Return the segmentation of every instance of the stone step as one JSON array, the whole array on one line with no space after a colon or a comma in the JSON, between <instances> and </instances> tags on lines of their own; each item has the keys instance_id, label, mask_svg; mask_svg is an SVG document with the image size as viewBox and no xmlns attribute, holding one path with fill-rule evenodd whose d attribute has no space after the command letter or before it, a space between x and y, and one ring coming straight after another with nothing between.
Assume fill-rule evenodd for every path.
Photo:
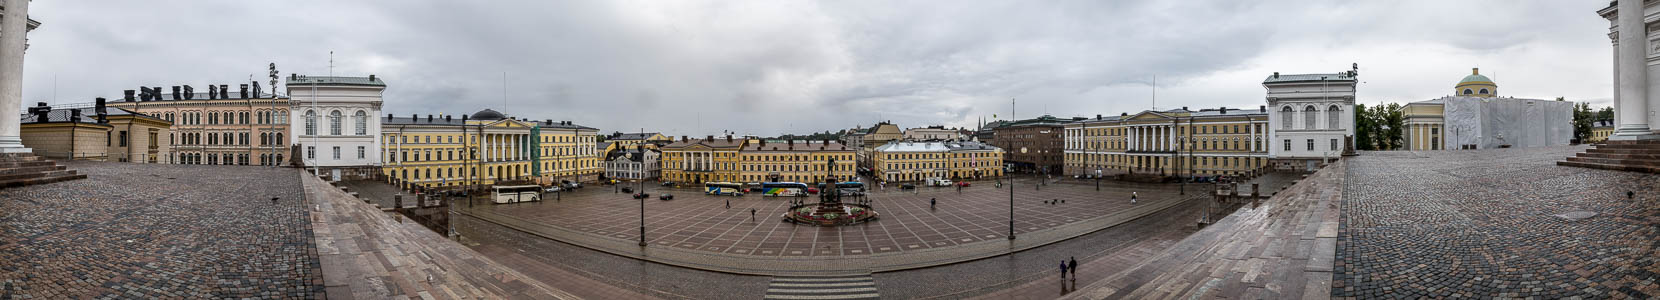
<instances>
[{"instance_id":1,"label":"stone step","mask_svg":"<svg viewBox=\"0 0 1660 300\"><path fill-rule=\"evenodd\" d=\"M1559 161L1555 164L1562 166L1567 166L1599 169L1625 171L1630 171L1654 173L1660 173L1660 168L1647 166L1612 164L1590 162L1572 161Z\"/></svg>"},{"instance_id":2,"label":"stone step","mask_svg":"<svg viewBox=\"0 0 1660 300\"><path fill-rule=\"evenodd\" d=\"M0 188L7 188L58 182L88 178L86 174L74 174L70 170L71 174L60 174L53 176L45 176L7 180L0 180Z\"/></svg>"},{"instance_id":3,"label":"stone step","mask_svg":"<svg viewBox=\"0 0 1660 300\"><path fill-rule=\"evenodd\" d=\"M58 170L63 170L67 167L61 166L53 165L25 167L9 168L0 168L0 175L11 174L20 174L37 173Z\"/></svg>"},{"instance_id":4,"label":"stone step","mask_svg":"<svg viewBox=\"0 0 1660 300\"><path fill-rule=\"evenodd\" d=\"M1576 157L1600 158L1617 159L1637 159L1660 160L1660 153L1652 154L1627 154L1605 153L1584 152L1582 153L1577 153Z\"/></svg>"},{"instance_id":5,"label":"stone step","mask_svg":"<svg viewBox=\"0 0 1660 300\"><path fill-rule=\"evenodd\" d=\"M1609 141L1604 141L1601 145L1660 145L1660 140L1607 140Z\"/></svg>"},{"instance_id":6,"label":"stone step","mask_svg":"<svg viewBox=\"0 0 1660 300\"><path fill-rule=\"evenodd\" d=\"M1597 145L1596 148L1601 149L1648 149L1660 151L1660 144L1646 144L1607 144Z\"/></svg>"},{"instance_id":7,"label":"stone step","mask_svg":"<svg viewBox=\"0 0 1660 300\"><path fill-rule=\"evenodd\" d=\"M1588 153L1597 153L1620 154L1660 154L1660 150L1638 149L1628 149L1606 148L1593 148L1585 150Z\"/></svg>"},{"instance_id":8,"label":"stone step","mask_svg":"<svg viewBox=\"0 0 1660 300\"><path fill-rule=\"evenodd\" d=\"M51 171L29 173L11 174L0 174L0 181L22 179L41 177L45 177L61 175L72 175L77 173L73 170L53 170Z\"/></svg>"},{"instance_id":9,"label":"stone step","mask_svg":"<svg viewBox=\"0 0 1660 300\"><path fill-rule=\"evenodd\" d=\"M1628 165L1637 166L1643 166L1660 167L1660 160L1632 159L1592 158L1594 157L1568 157L1566 161L1582 162L1606 164Z\"/></svg>"},{"instance_id":10,"label":"stone step","mask_svg":"<svg viewBox=\"0 0 1660 300\"><path fill-rule=\"evenodd\" d=\"M40 161L0 161L0 169L13 168L23 167L46 166L55 165L55 162L49 161Z\"/></svg>"}]
</instances>

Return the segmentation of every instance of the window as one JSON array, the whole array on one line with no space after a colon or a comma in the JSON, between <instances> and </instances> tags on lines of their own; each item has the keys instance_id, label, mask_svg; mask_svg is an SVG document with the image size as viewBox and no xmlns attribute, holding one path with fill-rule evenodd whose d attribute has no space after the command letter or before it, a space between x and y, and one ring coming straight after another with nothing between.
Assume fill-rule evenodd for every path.
<instances>
[{"instance_id":1,"label":"window","mask_svg":"<svg viewBox=\"0 0 1660 300\"><path fill-rule=\"evenodd\" d=\"M1287 140L1284 140L1284 144L1283 151L1291 151L1291 142L1288 138Z\"/></svg>"},{"instance_id":2,"label":"window","mask_svg":"<svg viewBox=\"0 0 1660 300\"><path fill-rule=\"evenodd\" d=\"M1315 107L1311 106L1306 106L1304 112L1304 129L1315 129L1317 114Z\"/></svg>"},{"instance_id":3,"label":"window","mask_svg":"<svg viewBox=\"0 0 1660 300\"><path fill-rule=\"evenodd\" d=\"M1281 114L1283 129L1292 129L1293 121L1293 109L1288 106L1282 109Z\"/></svg>"},{"instance_id":4,"label":"window","mask_svg":"<svg viewBox=\"0 0 1660 300\"><path fill-rule=\"evenodd\" d=\"M307 154L307 159L315 159L315 146L307 146L307 150L306 148Z\"/></svg>"},{"instance_id":5,"label":"window","mask_svg":"<svg viewBox=\"0 0 1660 300\"><path fill-rule=\"evenodd\" d=\"M1335 151L1336 150L1340 150L1338 142L1340 140L1333 138L1335 139L1330 139L1330 144L1331 148L1330 149Z\"/></svg>"},{"instance_id":6,"label":"window","mask_svg":"<svg viewBox=\"0 0 1660 300\"><path fill-rule=\"evenodd\" d=\"M1328 125L1327 129L1340 129L1341 109L1335 105L1331 105L1327 111Z\"/></svg>"},{"instance_id":7,"label":"window","mask_svg":"<svg viewBox=\"0 0 1660 300\"><path fill-rule=\"evenodd\" d=\"M1479 94L1485 95L1490 93L1489 92L1488 89L1484 88L1483 88L1479 90Z\"/></svg>"},{"instance_id":8,"label":"window","mask_svg":"<svg viewBox=\"0 0 1660 300\"><path fill-rule=\"evenodd\" d=\"M1309 151L1313 151L1315 150L1314 145L1314 140L1312 139L1307 139L1307 150Z\"/></svg>"},{"instance_id":9,"label":"window","mask_svg":"<svg viewBox=\"0 0 1660 300\"><path fill-rule=\"evenodd\" d=\"M119 137L118 141L119 143L119 147L128 147L128 132L126 131L119 131Z\"/></svg>"},{"instance_id":10,"label":"window","mask_svg":"<svg viewBox=\"0 0 1660 300\"><path fill-rule=\"evenodd\" d=\"M339 146L336 146L332 147L332 158L335 160L339 160L341 157L341 149Z\"/></svg>"},{"instance_id":11,"label":"window","mask_svg":"<svg viewBox=\"0 0 1660 300\"><path fill-rule=\"evenodd\" d=\"M314 111L307 111L305 114L305 135L316 135L316 115Z\"/></svg>"},{"instance_id":12,"label":"window","mask_svg":"<svg viewBox=\"0 0 1660 300\"><path fill-rule=\"evenodd\" d=\"M364 146L358 146L357 149L357 159L365 159L366 157L366 147Z\"/></svg>"},{"instance_id":13,"label":"window","mask_svg":"<svg viewBox=\"0 0 1660 300\"><path fill-rule=\"evenodd\" d=\"M332 111L329 117L330 127L331 125L330 131L331 135L336 135L334 136L342 135L342 114L338 111Z\"/></svg>"},{"instance_id":14,"label":"window","mask_svg":"<svg viewBox=\"0 0 1660 300\"><path fill-rule=\"evenodd\" d=\"M1471 89L1464 89L1462 94L1469 95L1473 94L1473 90Z\"/></svg>"}]
</instances>

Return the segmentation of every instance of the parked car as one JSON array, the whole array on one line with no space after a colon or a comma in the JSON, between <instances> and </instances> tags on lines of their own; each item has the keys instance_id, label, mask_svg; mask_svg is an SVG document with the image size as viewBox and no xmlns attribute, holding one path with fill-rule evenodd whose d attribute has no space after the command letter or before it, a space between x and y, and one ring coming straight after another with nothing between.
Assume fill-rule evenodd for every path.
<instances>
[{"instance_id":1,"label":"parked car","mask_svg":"<svg viewBox=\"0 0 1660 300\"><path fill-rule=\"evenodd\" d=\"M809 194L818 194L820 190L817 188L808 187L807 192Z\"/></svg>"},{"instance_id":2,"label":"parked car","mask_svg":"<svg viewBox=\"0 0 1660 300\"><path fill-rule=\"evenodd\" d=\"M971 185L970 183L966 181L961 181L963 182L958 182L958 184L956 185L963 187L970 187Z\"/></svg>"},{"instance_id":3,"label":"parked car","mask_svg":"<svg viewBox=\"0 0 1660 300\"><path fill-rule=\"evenodd\" d=\"M671 200L675 197L671 194L665 193L663 195L662 193L659 197L660 200Z\"/></svg>"},{"instance_id":4,"label":"parked car","mask_svg":"<svg viewBox=\"0 0 1660 300\"><path fill-rule=\"evenodd\" d=\"M552 186L545 189L544 188L544 192L559 192L564 191L562 190L564 189L559 186Z\"/></svg>"},{"instance_id":5,"label":"parked car","mask_svg":"<svg viewBox=\"0 0 1660 300\"><path fill-rule=\"evenodd\" d=\"M581 183L577 182L568 182L564 184L564 188L569 189L578 189L582 187Z\"/></svg>"},{"instance_id":6,"label":"parked car","mask_svg":"<svg viewBox=\"0 0 1660 300\"><path fill-rule=\"evenodd\" d=\"M900 185L900 188L903 189L909 190L910 189L915 189L916 187L916 185L909 183L905 183Z\"/></svg>"},{"instance_id":7,"label":"parked car","mask_svg":"<svg viewBox=\"0 0 1660 300\"><path fill-rule=\"evenodd\" d=\"M636 199L643 199L648 198L652 195L645 193L635 193L637 194L633 194L633 198Z\"/></svg>"},{"instance_id":8,"label":"parked car","mask_svg":"<svg viewBox=\"0 0 1660 300\"><path fill-rule=\"evenodd\" d=\"M674 186L677 184L674 182L666 181L661 183L661 186L670 187Z\"/></svg>"},{"instance_id":9,"label":"parked car","mask_svg":"<svg viewBox=\"0 0 1660 300\"><path fill-rule=\"evenodd\" d=\"M621 190L622 192L629 193L633 193L634 191L632 187L622 187Z\"/></svg>"}]
</instances>

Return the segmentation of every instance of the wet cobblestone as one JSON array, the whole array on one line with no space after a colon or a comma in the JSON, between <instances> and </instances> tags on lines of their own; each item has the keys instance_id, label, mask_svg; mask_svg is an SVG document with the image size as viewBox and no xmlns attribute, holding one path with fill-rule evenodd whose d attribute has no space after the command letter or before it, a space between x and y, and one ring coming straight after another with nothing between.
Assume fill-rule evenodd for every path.
<instances>
[{"instance_id":1,"label":"wet cobblestone","mask_svg":"<svg viewBox=\"0 0 1660 300\"><path fill-rule=\"evenodd\" d=\"M1646 299L1660 297L1660 211L1659 175L1556 166L1552 163L1579 151L1584 147L1552 147L1548 148L1420 152L1373 152L1351 159L1345 190L1332 289L1333 297L1372 298L1573 298L1625 298ZM1585 210L1598 214L1582 220L1570 220L1553 215ZM1626 191L1636 191L1637 199L1626 199Z\"/></svg>"},{"instance_id":2,"label":"wet cobblestone","mask_svg":"<svg viewBox=\"0 0 1660 300\"><path fill-rule=\"evenodd\" d=\"M237 166L198 166L76 162L69 166L90 176L83 180L0 190L0 299L117 298L324 298L321 271L300 184L295 170Z\"/></svg>"}]
</instances>

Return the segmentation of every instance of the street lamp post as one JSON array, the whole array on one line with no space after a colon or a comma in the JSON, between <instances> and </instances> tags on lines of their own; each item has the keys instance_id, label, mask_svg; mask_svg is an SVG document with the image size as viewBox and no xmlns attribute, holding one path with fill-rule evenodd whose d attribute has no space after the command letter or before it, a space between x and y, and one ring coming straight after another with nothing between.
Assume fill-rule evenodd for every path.
<instances>
[{"instance_id":1,"label":"street lamp post","mask_svg":"<svg viewBox=\"0 0 1660 300\"><path fill-rule=\"evenodd\" d=\"M646 240L645 236L646 236L644 212L645 197L640 197L640 239L638 245L642 247L647 246ZM644 182L643 175L638 181L639 191L640 195L645 195ZM641 164L642 162L642 170L644 170L644 161L643 156L645 155L643 145L636 145L636 147L642 157ZM643 136L643 128L641 128L641 136Z\"/></svg>"},{"instance_id":2,"label":"street lamp post","mask_svg":"<svg viewBox=\"0 0 1660 300\"><path fill-rule=\"evenodd\" d=\"M1014 181L1014 177L1009 177L1009 189L1010 194L1009 211L1009 230L1008 239L1013 240L1017 238L1014 232L1014 191L1015 189L1013 185ZM1012 121L1015 116L1014 112L1015 108L1015 99L1011 97L1011 112L1010 116ZM1008 153L1006 149L1004 153Z\"/></svg>"}]
</instances>

